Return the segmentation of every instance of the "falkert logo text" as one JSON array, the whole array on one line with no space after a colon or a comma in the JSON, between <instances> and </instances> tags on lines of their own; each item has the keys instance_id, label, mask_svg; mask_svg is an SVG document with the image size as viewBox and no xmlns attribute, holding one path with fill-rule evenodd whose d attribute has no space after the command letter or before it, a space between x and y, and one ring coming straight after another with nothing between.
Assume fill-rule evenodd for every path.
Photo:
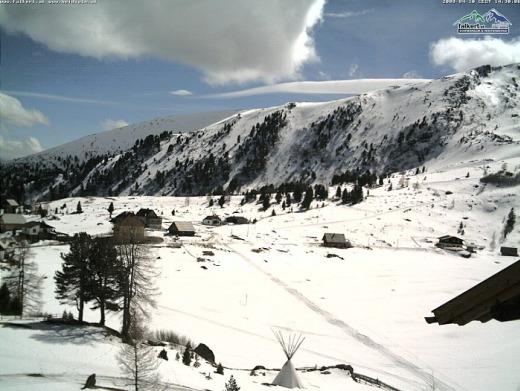
<instances>
[{"instance_id":1,"label":"falkert logo text","mask_svg":"<svg viewBox=\"0 0 520 391\"><path fill-rule=\"evenodd\" d=\"M512 24L507 18L495 9L492 9L481 15L478 11L474 10L470 13L457 20L454 24L457 28L458 34L509 34L509 29Z\"/></svg>"}]
</instances>

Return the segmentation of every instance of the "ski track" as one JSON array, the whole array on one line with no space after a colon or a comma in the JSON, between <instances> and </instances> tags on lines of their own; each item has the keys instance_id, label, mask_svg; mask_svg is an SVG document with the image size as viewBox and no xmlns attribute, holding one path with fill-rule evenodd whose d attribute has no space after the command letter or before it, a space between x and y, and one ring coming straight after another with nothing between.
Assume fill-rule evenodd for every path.
<instances>
[{"instance_id":1,"label":"ski track","mask_svg":"<svg viewBox=\"0 0 520 391\"><path fill-rule=\"evenodd\" d=\"M347 334L366 346L377 351L390 360L399 366L407 369L416 376L421 379L429 386L441 391L455 391L455 388L437 378L434 379L432 375L412 362L392 351L386 347L378 343L368 336L363 334L342 320L336 318L330 313L321 308L297 290L289 286L284 282L263 269L257 265L247 257L227 244L224 245L239 256L258 271L265 275L273 282L282 288L314 312L322 317L330 324L337 327Z\"/></svg>"}]
</instances>

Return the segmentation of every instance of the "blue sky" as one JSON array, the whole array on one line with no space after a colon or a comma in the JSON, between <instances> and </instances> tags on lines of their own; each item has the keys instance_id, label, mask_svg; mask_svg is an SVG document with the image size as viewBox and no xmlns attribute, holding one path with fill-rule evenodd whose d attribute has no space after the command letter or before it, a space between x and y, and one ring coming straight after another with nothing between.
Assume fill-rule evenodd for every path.
<instances>
[{"instance_id":1,"label":"blue sky","mask_svg":"<svg viewBox=\"0 0 520 391\"><path fill-rule=\"evenodd\" d=\"M157 1L153 10L141 9L143 2L109 3L99 0L94 5L72 7L0 5L0 89L5 100L0 127L0 158L9 158L51 147L112 126L138 122L160 116L216 110L268 106L292 101L336 99L347 95L292 93L247 94L234 98L221 98L217 94L291 81L312 81L375 78L435 78L484 63L520 62L520 44L518 40L520 25L520 5L443 5L441 0L422 1L332 0L325 3L321 0L287 1L281 7L276 1L252 2L237 11L245 2L223 1L217 10L206 2ZM483 13L493 6L512 22L510 34L491 37L485 45L483 36L461 37L455 32L454 21L474 9ZM188 90L191 95L173 95L171 91ZM290 52L299 41L305 41L299 51ZM30 119L24 121L14 119L20 113ZM104 26L99 18L109 20Z\"/></svg>"}]
</instances>

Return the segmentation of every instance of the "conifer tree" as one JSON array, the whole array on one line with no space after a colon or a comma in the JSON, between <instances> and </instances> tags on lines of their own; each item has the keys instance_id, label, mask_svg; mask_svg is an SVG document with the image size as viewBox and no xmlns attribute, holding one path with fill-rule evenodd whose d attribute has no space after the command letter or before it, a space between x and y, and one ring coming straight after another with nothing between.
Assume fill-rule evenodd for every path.
<instances>
[{"instance_id":1,"label":"conifer tree","mask_svg":"<svg viewBox=\"0 0 520 391\"><path fill-rule=\"evenodd\" d=\"M270 195L266 193L266 194L263 195L262 202L262 206L264 211L265 211L269 208L270 204Z\"/></svg>"},{"instance_id":2,"label":"conifer tree","mask_svg":"<svg viewBox=\"0 0 520 391\"><path fill-rule=\"evenodd\" d=\"M232 374L229 380L225 385L225 391L239 391L240 389L240 388L237 384L235 379L234 378Z\"/></svg>"},{"instance_id":3,"label":"conifer tree","mask_svg":"<svg viewBox=\"0 0 520 391\"><path fill-rule=\"evenodd\" d=\"M504 228L504 238L506 238L508 234L512 232L514 228L516 221L516 217L514 212L514 208L511 208L511 209L507 217L507 219Z\"/></svg>"},{"instance_id":4,"label":"conifer tree","mask_svg":"<svg viewBox=\"0 0 520 391\"><path fill-rule=\"evenodd\" d=\"M76 304L78 311L78 318L79 322L83 321L84 304L91 300L89 296L89 278L87 264L90 253L91 239L89 235L83 232L75 235L71 241L69 254L60 254L63 260L61 272L59 269L55 275L56 290L55 288L56 297L61 304Z\"/></svg>"},{"instance_id":5,"label":"conifer tree","mask_svg":"<svg viewBox=\"0 0 520 391\"><path fill-rule=\"evenodd\" d=\"M110 214L110 219L112 218L112 214L114 210L114 207L113 202L111 202L108 208L109 216Z\"/></svg>"},{"instance_id":6,"label":"conifer tree","mask_svg":"<svg viewBox=\"0 0 520 391\"><path fill-rule=\"evenodd\" d=\"M78 201L76 209L76 213L81 214L83 212L82 209L81 203L82 202Z\"/></svg>"},{"instance_id":7,"label":"conifer tree","mask_svg":"<svg viewBox=\"0 0 520 391\"><path fill-rule=\"evenodd\" d=\"M305 193L304 199L303 200L301 204L301 207L304 209L309 209L309 208L314 197L314 193L312 187L308 187Z\"/></svg>"},{"instance_id":8,"label":"conifer tree","mask_svg":"<svg viewBox=\"0 0 520 391\"><path fill-rule=\"evenodd\" d=\"M345 204L349 203L351 200L350 192L349 192L346 187L343 191L342 196L342 203Z\"/></svg>"},{"instance_id":9,"label":"conifer tree","mask_svg":"<svg viewBox=\"0 0 520 391\"><path fill-rule=\"evenodd\" d=\"M223 375L224 373L224 369L221 363L220 362L217 366L216 373L219 374Z\"/></svg>"},{"instance_id":10,"label":"conifer tree","mask_svg":"<svg viewBox=\"0 0 520 391\"><path fill-rule=\"evenodd\" d=\"M183 364L187 365L188 367L191 363L191 355L190 351L191 349L191 345L189 341L186 346L183 354L182 359Z\"/></svg>"},{"instance_id":11,"label":"conifer tree","mask_svg":"<svg viewBox=\"0 0 520 391\"><path fill-rule=\"evenodd\" d=\"M0 314L8 314L10 310L11 300L11 295L6 283L4 282L0 288Z\"/></svg>"},{"instance_id":12,"label":"conifer tree","mask_svg":"<svg viewBox=\"0 0 520 391\"><path fill-rule=\"evenodd\" d=\"M220 206L222 209L225 203L225 196L223 195L222 194L218 201L219 206Z\"/></svg>"},{"instance_id":13,"label":"conifer tree","mask_svg":"<svg viewBox=\"0 0 520 391\"><path fill-rule=\"evenodd\" d=\"M336 195L335 193L336 198L339 198L337 199L341 198L342 194L342 191L340 186L338 186L336 190Z\"/></svg>"},{"instance_id":14,"label":"conifer tree","mask_svg":"<svg viewBox=\"0 0 520 391\"><path fill-rule=\"evenodd\" d=\"M297 186L294 191L293 194L294 201L297 203L301 202L302 196L302 191L300 187L301 186Z\"/></svg>"},{"instance_id":15,"label":"conifer tree","mask_svg":"<svg viewBox=\"0 0 520 391\"><path fill-rule=\"evenodd\" d=\"M92 309L100 309L100 318L99 325L105 325L105 312L107 309L112 310L120 309L116 303L122 296L120 285L120 274L122 270L122 266L119 258L118 258L116 249L112 243L103 238L97 238L92 241L88 262L88 269L89 281L88 286L89 292L88 296L94 300L95 304Z\"/></svg>"}]
</instances>

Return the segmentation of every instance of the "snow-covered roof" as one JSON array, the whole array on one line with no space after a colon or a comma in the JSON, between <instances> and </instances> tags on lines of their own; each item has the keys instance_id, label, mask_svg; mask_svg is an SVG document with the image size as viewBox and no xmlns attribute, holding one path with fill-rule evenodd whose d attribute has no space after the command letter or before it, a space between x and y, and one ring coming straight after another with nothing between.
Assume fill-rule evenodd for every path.
<instances>
[{"instance_id":1,"label":"snow-covered roof","mask_svg":"<svg viewBox=\"0 0 520 391\"><path fill-rule=\"evenodd\" d=\"M150 218L157 218L159 217L154 210L147 208L141 208L136 214L136 216Z\"/></svg>"},{"instance_id":2,"label":"snow-covered roof","mask_svg":"<svg viewBox=\"0 0 520 391\"><path fill-rule=\"evenodd\" d=\"M345 243L347 242L344 234L338 233L325 233L322 239L329 243Z\"/></svg>"},{"instance_id":3,"label":"snow-covered roof","mask_svg":"<svg viewBox=\"0 0 520 391\"><path fill-rule=\"evenodd\" d=\"M221 218L217 215L209 215L211 216L207 216L202 220L214 220L221 221Z\"/></svg>"},{"instance_id":4,"label":"snow-covered roof","mask_svg":"<svg viewBox=\"0 0 520 391\"><path fill-rule=\"evenodd\" d=\"M8 213L1 216L0 217L0 221L4 224L13 225L20 224L18 225L23 225L27 222L26 221L23 215L19 214L14 214Z\"/></svg>"},{"instance_id":5,"label":"snow-covered roof","mask_svg":"<svg viewBox=\"0 0 520 391\"><path fill-rule=\"evenodd\" d=\"M16 200L12 199L6 199L6 204L10 206L16 207L19 206L19 205Z\"/></svg>"},{"instance_id":6,"label":"snow-covered roof","mask_svg":"<svg viewBox=\"0 0 520 391\"><path fill-rule=\"evenodd\" d=\"M187 221L175 221L170 225L169 229L175 228L177 231L181 231L186 232L186 231L191 232L189 231L196 232L192 223Z\"/></svg>"}]
</instances>

